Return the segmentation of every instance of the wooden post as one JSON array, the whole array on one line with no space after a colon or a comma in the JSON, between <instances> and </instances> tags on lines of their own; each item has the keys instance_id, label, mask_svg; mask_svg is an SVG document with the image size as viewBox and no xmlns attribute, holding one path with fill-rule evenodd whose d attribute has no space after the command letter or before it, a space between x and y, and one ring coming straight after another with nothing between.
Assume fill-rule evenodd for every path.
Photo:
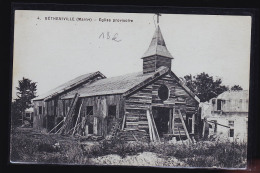
<instances>
[{"instance_id":1,"label":"wooden post","mask_svg":"<svg viewBox=\"0 0 260 173\"><path fill-rule=\"evenodd\" d=\"M81 109L83 103L83 99L79 109L78 115L74 128L72 135L74 135L76 127L77 126L80 115Z\"/></svg>"},{"instance_id":2,"label":"wooden post","mask_svg":"<svg viewBox=\"0 0 260 173\"><path fill-rule=\"evenodd\" d=\"M185 123L180 110L178 110L181 121L184 128L185 133L189 141L192 142L192 141L187 130Z\"/></svg>"},{"instance_id":3,"label":"wooden post","mask_svg":"<svg viewBox=\"0 0 260 173\"><path fill-rule=\"evenodd\" d=\"M178 128L179 136L179 138L182 142L182 144L184 144L182 140L181 138L181 134L179 128L180 127L176 127Z\"/></svg>"},{"instance_id":4,"label":"wooden post","mask_svg":"<svg viewBox=\"0 0 260 173\"><path fill-rule=\"evenodd\" d=\"M173 108L172 113L172 134L174 134L174 123L175 115L174 117L175 112L175 108Z\"/></svg>"},{"instance_id":5,"label":"wooden post","mask_svg":"<svg viewBox=\"0 0 260 173\"><path fill-rule=\"evenodd\" d=\"M214 124L214 134L217 134L217 121L215 121Z\"/></svg>"},{"instance_id":6,"label":"wooden post","mask_svg":"<svg viewBox=\"0 0 260 173\"><path fill-rule=\"evenodd\" d=\"M151 110L148 111L150 111L150 115L152 123L152 127L155 133L154 132L156 139L157 137L156 141L157 139L160 143L160 138L158 133L156 125L154 121L153 115Z\"/></svg>"},{"instance_id":7,"label":"wooden post","mask_svg":"<svg viewBox=\"0 0 260 173\"><path fill-rule=\"evenodd\" d=\"M50 133L60 125L65 119L64 119L58 123L53 129L48 132L49 133Z\"/></svg>"},{"instance_id":8,"label":"wooden post","mask_svg":"<svg viewBox=\"0 0 260 173\"><path fill-rule=\"evenodd\" d=\"M147 116L148 124L149 132L150 140L153 141L154 141L152 133L151 120L150 116L149 115L149 110L147 110Z\"/></svg>"},{"instance_id":9,"label":"wooden post","mask_svg":"<svg viewBox=\"0 0 260 173\"><path fill-rule=\"evenodd\" d=\"M86 125L85 128L85 136L88 136L88 125Z\"/></svg>"},{"instance_id":10,"label":"wooden post","mask_svg":"<svg viewBox=\"0 0 260 173\"><path fill-rule=\"evenodd\" d=\"M124 114L122 125L121 130L125 129L124 128L124 126L126 118L126 114Z\"/></svg>"},{"instance_id":11,"label":"wooden post","mask_svg":"<svg viewBox=\"0 0 260 173\"><path fill-rule=\"evenodd\" d=\"M168 132L170 135L172 132L172 109L170 109L169 112L169 119Z\"/></svg>"},{"instance_id":12,"label":"wooden post","mask_svg":"<svg viewBox=\"0 0 260 173\"><path fill-rule=\"evenodd\" d=\"M202 136L204 139L205 129L205 120L203 118L203 123Z\"/></svg>"},{"instance_id":13,"label":"wooden post","mask_svg":"<svg viewBox=\"0 0 260 173\"><path fill-rule=\"evenodd\" d=\"M61 130L60 131L61 135L62 133L66 133L69 129L71 125L73 113L77 102L79 97L79 95L80 94L76 93L73 99L73 100L70 105L70 108L66 115L66 122L65 120Z\"/></svg>"},{"instance_id":14,"label":"wooden post","mask_svg":"<svg viewBox=\"0 0 260 173\"><path fill-rule=\"evenodd\" d=\"M195 114L193 114L192 117L192 132L194 135L195 129Z\"/></svg>"}]
</instances>

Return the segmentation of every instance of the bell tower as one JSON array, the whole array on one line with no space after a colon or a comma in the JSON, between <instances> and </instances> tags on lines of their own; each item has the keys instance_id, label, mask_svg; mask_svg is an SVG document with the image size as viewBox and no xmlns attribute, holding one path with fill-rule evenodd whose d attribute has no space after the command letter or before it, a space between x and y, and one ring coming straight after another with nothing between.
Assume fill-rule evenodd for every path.
<instances>
[{"instance_id":1,"label":"bell tower","mask_svg":"<svg viewBox=\"0 0 260 173\"><path fill-rule=\"evenodd\" d=\"M146 73L155 72L156 70L157 69L162 66L169 67L167 68L171 69L171 62L173 58L167 48L160 29L159 24L159 14L157 14L157 26L151 42L148 49L147 50L142 57L143 61L143 71L144 75Z\"/></svg>"}]
</instances>

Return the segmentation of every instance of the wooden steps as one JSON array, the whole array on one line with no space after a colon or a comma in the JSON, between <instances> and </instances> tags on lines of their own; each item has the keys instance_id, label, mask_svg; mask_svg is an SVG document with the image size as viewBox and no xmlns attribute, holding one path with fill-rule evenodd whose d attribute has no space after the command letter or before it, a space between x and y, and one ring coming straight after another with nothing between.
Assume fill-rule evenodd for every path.
<instances>
[{"instance_id":1,"label":"wooden steps","mask_svg":"<svg viewBox=\"0 0 260 173\"><path fill-rule=\"evenodd\" d=\"M114 138L118 133L120 131L122 122L121 123L122 119L120 118L117 119L116 118L114 122L113 120L113 125L111 130L109 134L107 135L106 139L109 140L113 140Z\"/></svg>"},{"instance_id":2,"label":"wooden steps","mask_svg":"<svg viewBox=\"0 0 260 173\"><path fill-rule=\"evenodd\" d=\"M119 136L122 140L127 141L136 141L149 142L149 137L148 133L144 130L127 129L126 129L123 130L119 132Z\"/></svg>"}]
</instances>

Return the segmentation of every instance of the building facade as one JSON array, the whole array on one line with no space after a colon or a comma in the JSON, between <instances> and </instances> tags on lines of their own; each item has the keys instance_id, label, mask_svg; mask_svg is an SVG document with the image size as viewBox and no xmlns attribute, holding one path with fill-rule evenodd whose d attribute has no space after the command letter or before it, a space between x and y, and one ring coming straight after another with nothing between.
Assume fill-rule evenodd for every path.
<instances>
[{"instance_id":1,"label":"building facade","mask_svg":"<svg viewBox=\"0 0 260 173\"><path fill-rule=\"evenodd\" d=\"M242 90L240 91L227 91L221 94L217 97L212 99L207 103L203 103L202 110L202 118L206 118L208 123L210 124L211 128L209 128L209 135L216 135L224 139L240 141L245 142L247 141L248 123L248 112L249 98L249 94L248 90Z\"/></svg>"}]
</instances>

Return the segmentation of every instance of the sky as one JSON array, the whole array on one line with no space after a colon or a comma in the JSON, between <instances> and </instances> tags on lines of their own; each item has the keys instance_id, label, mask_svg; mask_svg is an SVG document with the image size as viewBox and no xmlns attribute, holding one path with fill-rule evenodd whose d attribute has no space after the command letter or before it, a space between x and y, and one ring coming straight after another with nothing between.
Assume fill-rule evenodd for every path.
<instances>
[{"instance_id":1,"label":"sky","mask_svg":"<svg viewBox=\"0 0 260 173\"><path fill-rule=\"evenodd\" d=\"M156 15L147 13L108 13L86 12L71 12L15 10L15 16L13 62L13 82L12 99L16 98L18 81L24 77L28 78L37 83L37 95L40 95L80 75L97 71L99 71L107 77L117 76L142 71L142 56L148 48L155 30ZM174 58L172 62L172 70L177 76L182 77L188 74L195 75L205 72L212 76L216 79L220 77L225 85L232 86L236 84L241 86L245 89L249 89L250 48L251 36L251 16L205 15L169 14L161 14L159 24L167 47ZM113 19L123 19L130 20L133 22L113 22ZM69 20L52 20L52 17L67 17Z\"/></svg>"}]
</instances>

